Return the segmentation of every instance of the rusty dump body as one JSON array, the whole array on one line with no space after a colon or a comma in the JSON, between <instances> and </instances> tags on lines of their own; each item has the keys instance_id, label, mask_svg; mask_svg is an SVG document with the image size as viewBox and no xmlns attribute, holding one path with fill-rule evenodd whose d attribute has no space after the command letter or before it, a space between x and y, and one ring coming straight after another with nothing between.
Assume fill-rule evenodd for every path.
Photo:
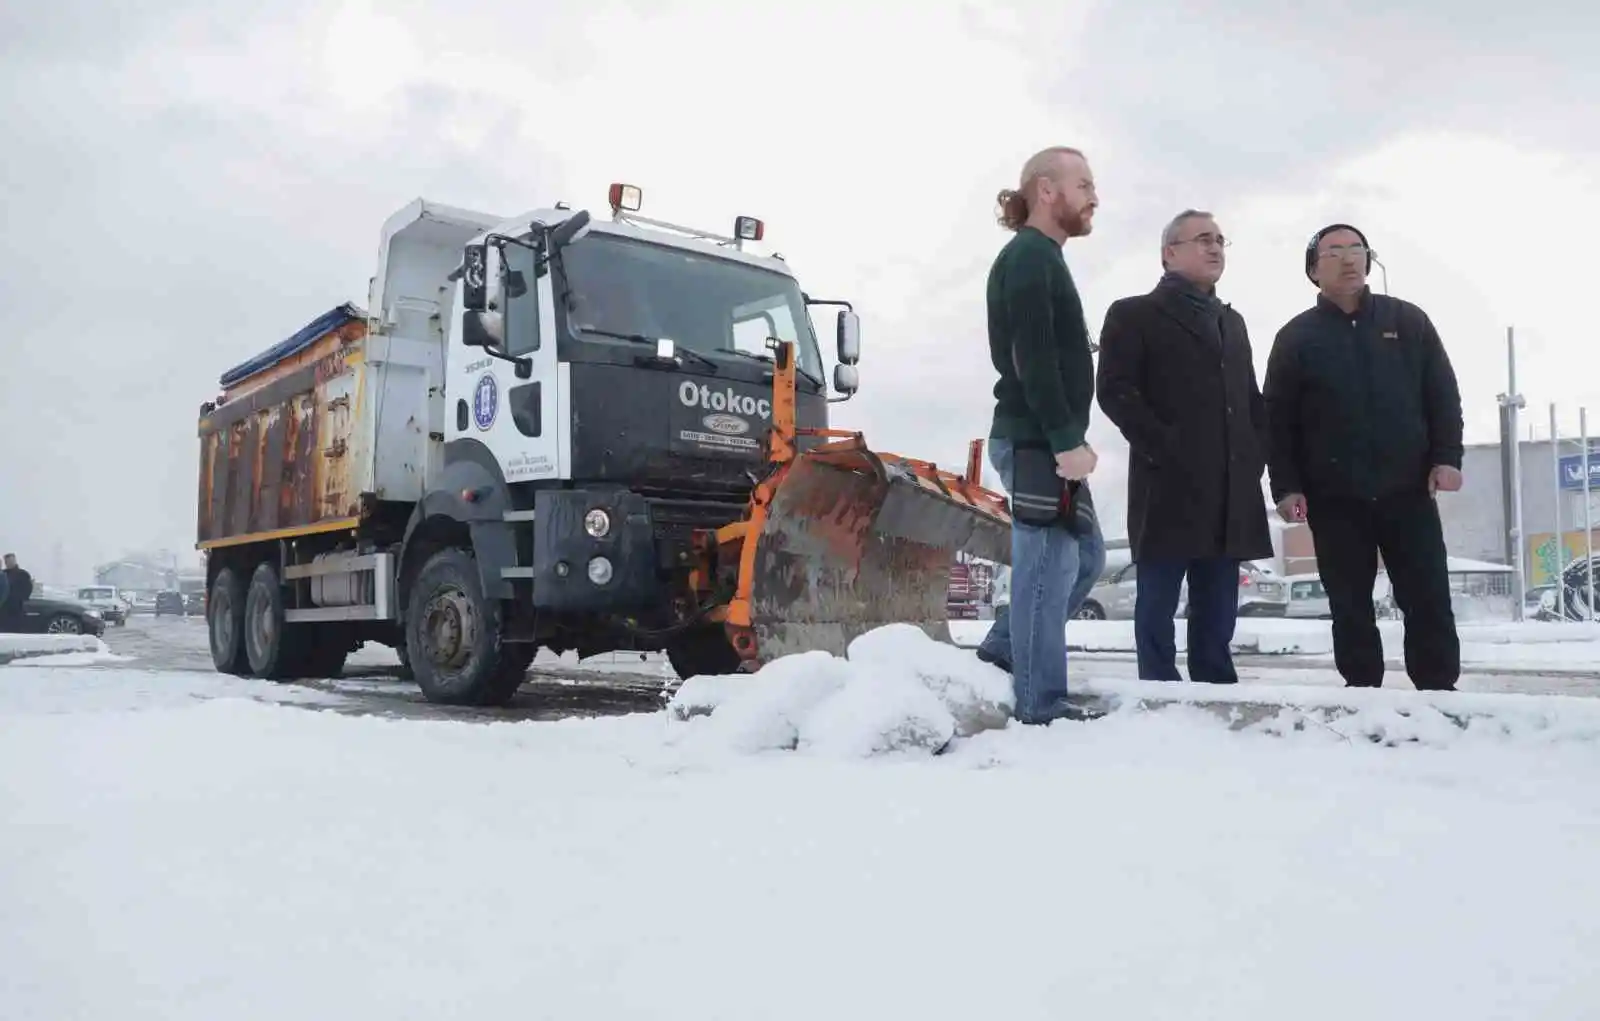
<instances>
[{"instance_id":1,"label":"rusty dump body","mask_svg":"<svg viewBox=\"0 0 1600 1021\"><path fill-rule=\"evenodd\" d=\"M223 375L221 396L202 406L197 432L201 441L197 545L206 548L356 527L370 501L420 499L428 455L425 358L407 358L403 346L389 340L369 341L365 311L348 304L329 311L280 344Z\"/></svg>"},{"instance_id":2,"label":"rusty dump body","mask_svg":"<svg viewBox=\"0 0 1600 1021\"><path fill-rule=\"evenodd\" d=\"M725 556L738 558L738 585L732 600L716 613L747 670L784 655L818 649L844 656L852 638L885 623L912 623L937 640L949 642L947 594L951 566L957 552L1009 565L1011 518L1005 498L979 485L980 448L975 446L965 476L943 471L928 462L870 450L860 434L848 431L796 429L793 424L793 356L781 350L775 375L774 426L769 438L772 471L755 487L746 520L719 529L713 540ZM824 440L802 453L794 444L798 435Z\"/></svg>"},{"instance_id":3,"label":"rusty dump body","mask_svg":"<svg viewBox=\"0 0 1600 1021\"><path fill-rule=\"evenodd\" d=\"M251 372L249 363L224 378L224 392L198 423L201 442L199 540L204 545L318 525L348 523L359 516L360 480L351 478L349 381L366 332L364 319L340 309L311 324L299 350Z\"/></svg>"}]
</instances>

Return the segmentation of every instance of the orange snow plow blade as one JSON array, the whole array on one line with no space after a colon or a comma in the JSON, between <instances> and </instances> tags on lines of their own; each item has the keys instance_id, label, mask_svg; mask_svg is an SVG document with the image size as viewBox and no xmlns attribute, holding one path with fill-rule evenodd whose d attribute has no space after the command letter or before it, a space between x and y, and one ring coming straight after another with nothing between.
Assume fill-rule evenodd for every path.
<instances>
[{"instance_id":1,"label":"orange snow plow blade","mask_svg":"<svg viewBox=\"0 0 1600 1021\"><path fill-rule=\"evenodd\" d=\"M738 557L736 594L719 612L736 652L749 668L792 653L820 650L843 656L851 639L880 625L897 622L913 623L937 640L949 641L947 602L950 570L958 552L1009 565L1011 517L1004 497L978 485L976 464L981 462L976 444L965 476L943 471L930 463L870 450L859 434L838 430L795 430L793 423L793 354L779 347L770 451L772 470L754 491L746 519L719 530L715 538L723 557ZM819 438L825 441L801 453L795 448L794 436Z\"/></svg>"}]
</instances>

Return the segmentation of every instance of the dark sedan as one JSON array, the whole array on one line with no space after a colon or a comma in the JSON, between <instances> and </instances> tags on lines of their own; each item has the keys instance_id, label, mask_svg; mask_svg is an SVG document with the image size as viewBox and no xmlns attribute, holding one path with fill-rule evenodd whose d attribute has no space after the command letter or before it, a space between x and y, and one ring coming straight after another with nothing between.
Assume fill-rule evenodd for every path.
<instances>
[{"instance_id":1,"label":"dark sedan","mask_svg":"<svg viewBox=\"0 0 1600 1021\"><path fill-rule=\"evenodd\" d=\"M15 629L21 633L43 633L103 635L106 627L105 621L98 612L82 603L71 600L34 595L25 604L20 628Z\"/></svg>"}]
</instances>

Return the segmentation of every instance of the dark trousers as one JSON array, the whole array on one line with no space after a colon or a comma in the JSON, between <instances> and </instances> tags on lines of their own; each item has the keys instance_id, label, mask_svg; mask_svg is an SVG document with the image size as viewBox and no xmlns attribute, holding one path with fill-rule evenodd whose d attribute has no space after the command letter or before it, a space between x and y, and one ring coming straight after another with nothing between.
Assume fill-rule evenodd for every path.
<instances>
[{"instance_id":1,"label":"dark trousers","mask_svg":"<svg viewBox=\"0 0 1600 1021\"><path fill-rule=\"evenodd\" d=\"M1373 591L1380 552L1390 580L1395 601L1404 618L1404 658L1408 676L1418 690L1453 690L1460 673L1460 645L1451 603L1446 549L1436 502L1425 490L1372 500L1309 498L1307 509L1320 577L1329 600L1336 667L1349 686L1381 687L1385 669L1381 638L1376 624Z\"/></svg>"},{"instance_id":2,"label":"dark trousers","mask_svg":"<svg viewBox=\"0 0 1600 1021\"><path fill-rule=\"evenodd\" d=\"M1139 560L1136 566L1135 636L1139 677L1145 680L1183 680L1177 669L1174 620L1185 576L1188 581L1187 647L1190 681L1213 683L1236 683L1237 676L1232 659L1231 646L1238 615L1239 564L1236 559L1220 558Z\"/></svg>"}]
</instances>

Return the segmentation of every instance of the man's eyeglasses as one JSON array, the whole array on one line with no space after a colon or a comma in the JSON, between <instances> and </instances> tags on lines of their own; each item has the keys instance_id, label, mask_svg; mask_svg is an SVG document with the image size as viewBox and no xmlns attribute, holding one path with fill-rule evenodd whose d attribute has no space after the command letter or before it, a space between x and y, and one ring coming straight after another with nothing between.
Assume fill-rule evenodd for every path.
<instances>
[{"instance_id":1,"label":"man's eyeglasses","mask_svg":"<svg viewBox=\"0 0 1600 1021\"><path fill-rule=\"evenodd\" d=\"M1174 246L1193 243L1205 247L1227 248L1231 246L1231 241L1221 234L1203 233L1194 237L1173 242Z\"/></svg>"},{"instance_id":2,"label":"man's eyeglasses","mask_svg":"<svg viewBox=\"0 0 1600 1021\"><path fill-rule=\"evenodd\" d=\"M1366 245L1356 244L1348 246L1330 246L1318 254L1318 258L1324 260L1334 260L1344 258L1358 260L1370 254L1370 250Z\"/></svg>"}]
</instances>

